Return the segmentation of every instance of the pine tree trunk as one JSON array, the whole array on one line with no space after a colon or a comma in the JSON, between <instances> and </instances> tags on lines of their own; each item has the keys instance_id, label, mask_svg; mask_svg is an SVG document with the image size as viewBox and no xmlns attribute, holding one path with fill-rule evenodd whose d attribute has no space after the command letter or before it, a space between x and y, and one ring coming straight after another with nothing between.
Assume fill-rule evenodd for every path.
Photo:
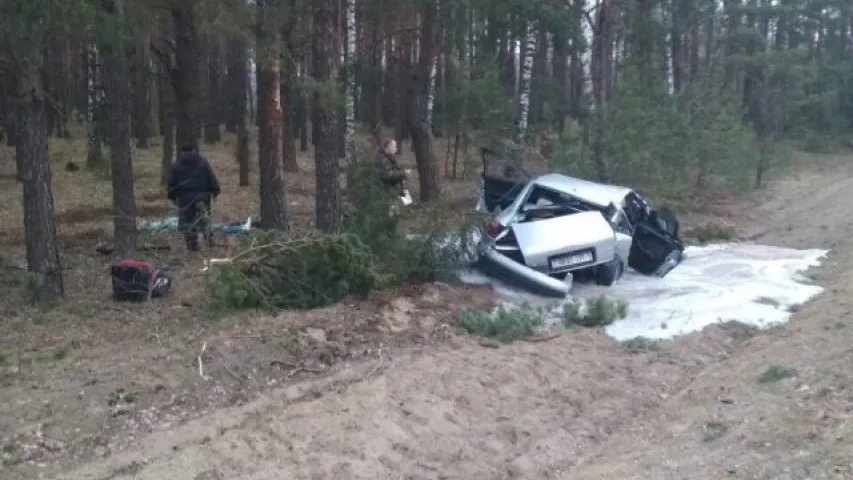
<instances>
[{"instance_id":1,"label":"pine tree trunk","mask_svg":"<svg viewBox=\"0 0 853 480\"><path fill-rule=\"evenodd\" d=\"M520 71L520 81L518 103L518 120L515 139L516 143L520 146L525 142L528 131L528 125L530 109L530 99L532 79L534 55L536 51L537 38L536 31L532 22L529 22L526 28L526 38L523 48L522 59Z\"/></svg>"},{"instance_id":2,"label":"pine tree trunk","mask_svg":"<svg viewBox=\"0 0 853 480\"><path fill-rule=\"evenodd\" d=\"M546 92L545 88L548 76L547 65L548 37L547 32L543 26L537 33L536 46L533 56L533 61L531 95L531 104L530 109L529 122L535 125L541 123L545 114Z\"/></svg>"},{"instance_id":3,"label":"pine tree trunk","mask_svg":"<svg viewBox=\"0 0 853 480\"><path fill-rule=\"evenodd\" d=\"M173 54L168 52L169 59L163 59L159 62L158 93L160 124L161 133L163 137L161 163L161 184L166 186L171 166L175 158L175 94L174 87L176 74ZM163 18L161 26L164 37L168 39L172 38L172 19L167 16ZM161 63L168 60L168 66Z\"/></svg>"},{"instance_id":4,"label":"pine tree trunk","mask_svg":"<svg viewBox=\"0 0 853 480\"><path fill-rule=\"evenodd\" d=\"M407 83L407 130L411 137L418 170L420 197L421 202L431 202L439 199L441 192L441 187L437 156L434 147L434 139L431 128L427 120L427 112L430 89L430 77L436 56L437 30L436 26L438 5L436 0L430 0L425 4L422 23L419 61L411 76L412 80Z\"/></svg>"},{"instance_id":5,"label":"pine tree trunk","mask_svg":"<svg viewBox=\"0 0 853 480\"><path fill-rule=\"evenodd\" d=\"M117 256L124 257L132 253L136 246L136 212L131 151L130 112L130 105L132 97L130 90L130 77L122 42L116 42L117 45L103 45L104 78L106 109L108 121L108 141L110 148L110 160L113 196L114 220L114 239ZM117 0L106 4L110 6L108 14L122 15L122 5Z\"/></svg>"},{"instance_id":6,"label":"pine tree trunk","mask_svg":"<svg viewBox=\"0 0 853 480\"><path fill-rule=\"evenodd\" d=\"M172 14L174 22L175 46L177 68L175 82L175 105L176 141L179 145L196 145L201 136L200 100L201 101L200 67L201 49L193 9L193 5L188 3L172 9Z\"/></svg>"},{"instance_id":7,"label":"pine tree trunk","mask_svg":"<svg viewBox=\"0 0 853 480\"><path fill-rule=\"evenodd\" d=\"M315 121L311 124L315 140L316 228L322 232L335 232L341 229L342 218L340 182L340 168L337 156L337 141L336 108L327 98L322 98L323 92L316 91L312 103L312 116ZM314 0L314 32L312 43L313 77L321 84L332 81L338 77L336 61L339 54L335 41L336 37L335 0Z\"/></svg>"},{"instance_id":8,"label":"pine tree trunk","mask_svg":"<svg viewBox=\"0 0 853 480\"><path fill-rule=\"evenodd\" d=\"M102 147L103 143L102 127L104 123L102 117L102 82L99 61L100 54L95 46L90 45L87 50L87 158L86 163L88 168L102 168L106 163Z\"/></svg>"},{"instance_id":9,"label":"pine tree trunk","mask_svg":"<svg viewBox=\"0 0 853 480\"><path fill-rule=\"evenodd\" d=\"M149 74L150 56L149 46L150 38L149 31L143 33L142 38L138 47L136 67L136 90L134 94L136 102L134 116L135 135L137 139L136 147L140 149L145 149L149 148L151 132L151 78Z\"/></svg>"},{"instance_id":10,"label":"pine tree trunk","mask_svg":"<svg viewBox=\"0 0 853 480\"><path fill-rule=\"evenodd\" d=\"M165 185L167 181L170 168L175 157L175 153L174 149L175 143L174 96L172 84L170 80L172 73L171 68L163 67L161 70L161 78L158 79L158 90L160 117L160 127L163 137L161 163L161 184Z\"/></svg>"},{"instance_id":11,"label":"pine tree trunk","mask_svg":"<svg viewBox=\"0 0 853 480\"><path fill-rule=\"evenodd\" d=\"M296 84L297 82L296 67L292 62L285 62L282 66L282 79L280 87L280 93L283 113L282 118L282 145L283 167L286 172L298 172L299 168L296 151L294 134L297 130L295 126L296 121L295 114L295 104L299 101L296 97ZM289 58L292 58L292 55L296 50L289 39L285 42Z\"/></svg>"},{"instance_id":12,"label":"pine tree trunk","mask_svg":"<svg viewBox=\"0 0 853 480\"><path fill-rule=\"evenodd\" d=\"M553 61L553 69L557 90L557 101L556 116L558 132L561 136L565 131L565 122L569 112L569 92L570 86L569 81L568 68L569 44L567 34L559 30L554 32L552 41L554 54Z\"/></svg>"},{"instance_id":13,"label":"pine tree trunk","mask_svg":"<svg viewBox=\"0 0 853 480\"><path fill-rule=\"evenodd\" d=\"M357 60L356 55L356 4L355 0L346 0L345 14L346 18L346 56L345 79L345 129L344 140L346 165L352 165L356 159L355 130L355 93L356 87L355 68Z\"/></svg>"},{"instance_id":14,"label":"pine tree trunk","mask_svg":"<svg viewBox=\"0 0 853 480\"><path fill-rule=\"evenodd\" d=\"M221 113L221 105L222 101L220 88L221 64L219 38L215 37L209 38L205 50L205 60L203 72L205 91L205 120L203 132L204 143L210 145L218 143L221 139L221 131L220 127Z\"/></svg>"},{"instance_id":15,"label":"pine tree trunk","mask_svg":"<svg viewBox=\"0 0 853 480\"><path fill-rule=\"evenodd\" d=\"M237 133L240 116L247 116L247 96L248 72L246 48L242 39L232 37L228 42L227 61L227 80L226 84L227 92L225 96L228 100L225 105L226 111L226 133Z\"/></svg>"},{"instance_id":16,"label":"pine tree trunk","mask_svg":"<svg viewBox=\"0 0 853 480\"><path fill-rule=\"evenodd\" d=\"M20 169L23 186L23 203L28 271L37 276L38 281L32 297L34 302L52 301L64 297L63 275L59 254L54 211L51 165L48 153L48 136L45 114L46 100L39 69L42 62L38 55L33 55L21 66L19 83L14 91L27 92L25 96L17 99L17 117L21 127L16 149L16 157Z\"/></svg>"},{"instance_id":17,"label":"pine tree trunk","mask_svg":"<svg viewBox=\"0 0 853 480\"><path fill-rule=\"evenodd\" d=\"M282 109L280 95L280 47L281 39L277 27L269 21L262 21L258 33L257 70L259 130L258 141L260 207L261 222L263 229L288 230L286 210L282 149ZM271 19L276 11L276 0L265 0L259 5L261 9L261 18Z\"/></svg>"},{"instance_id":18,"label":"pine tree trunk","mask_svg":"<svg viewBox=\"0 0 853 480\"><path fill-rule=\"evenodd\" d=\"M615 12L611 4L604 0L597 14L597 18L593 30L593 38L590 65L594 103L595 109L593 123L592 159L599 181L607 182L609 178L604 158L604 140L607 122L608 101L610 97L613 43L612 23L615 17Z\"/></svg>"},{"instance_id":19,"label":"pine tree trunk","mask_svg":"<svg viewBox=\"0 0 853 480\"><path fill-rule=\"evenodd\" d=\"M308 104L307 96L303 88L297 88L297 108L295 116L299 131L299 148L301 152L308 152L309 125ZM305 72L306 67L303 67L303 75Z\"/></svg>"},{"instance_id":20,"label":"pine tree trunk","mask_svg":"<svg viewBox=\"0 0 853 480\"><path fill-rule=\"evenodd\" d=\"M233 98L229 110L229 121L234 122L237 135L236 154L236 160L238 164L238 184L242 187L250 185L250 168L249 137L247 122L248 112L248 91L249 87L248 54L245 41L238 39L234 39L230 42L229 51L229 85L230 91L229 98Z\"/></svg>"}]
</instances>

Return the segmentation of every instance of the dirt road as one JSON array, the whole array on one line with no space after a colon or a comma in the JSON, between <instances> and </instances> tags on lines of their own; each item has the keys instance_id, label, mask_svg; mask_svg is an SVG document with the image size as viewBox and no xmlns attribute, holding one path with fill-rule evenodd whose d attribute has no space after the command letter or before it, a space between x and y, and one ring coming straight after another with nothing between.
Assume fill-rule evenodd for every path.
<instances>
[{"instance_id":1,"label":"dirt road","mask_svg":"<svg viewBox=\"0 0 853 480\"><path fill-rule=\"evenodd\" d=\"M758 242L793 247L832 248L829 261L813 275L828 291L795 314L788 328L758 334L736 324L710 327L702 333L685 337L660 351L630 351L595 330L579 330L544 343L520 343L495 349L481 347L472 339L458 339L429 353L384 351L371 361L340 367L333 376L281 389L243 406L219 410L185 424L157 430L109 457L44 477L70 479L332 479L434 479L570 478L587 479L853 478L853 397L849 314L853 309L853 227L848 205L853 184L853 164L805 175L775 185L765 202L745 212L742 230ZM772 365L780 374L777 382L758 382L758 377Z\"/></svg>"}]
</instances>

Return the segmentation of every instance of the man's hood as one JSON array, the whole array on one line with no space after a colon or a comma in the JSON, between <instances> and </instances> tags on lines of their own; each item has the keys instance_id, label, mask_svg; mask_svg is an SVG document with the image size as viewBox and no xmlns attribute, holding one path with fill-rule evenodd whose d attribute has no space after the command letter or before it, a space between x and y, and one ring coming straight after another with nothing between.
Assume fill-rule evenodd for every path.
<instances>
[{"instance_id":1,"label":"man's hood","mask_svg":"<svg viewBox=\"0 0 853 480\"><path fill-rule=\"evenodd\" d=\"M184 152L180 154L178 159L178 163L184 166L191 167L196 167L200 165L204 162L204 158L200 154L193 152Z\"/></svg>"}]
</instances>

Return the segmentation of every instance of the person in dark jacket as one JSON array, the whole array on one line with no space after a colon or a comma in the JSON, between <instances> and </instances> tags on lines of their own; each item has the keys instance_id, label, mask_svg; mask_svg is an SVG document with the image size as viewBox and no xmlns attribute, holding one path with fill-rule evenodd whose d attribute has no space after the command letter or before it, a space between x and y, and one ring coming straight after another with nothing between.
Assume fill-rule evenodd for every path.
<instances>
[{"instance_id":1,"label":"person in dark jacket","mask_svg":"<svg viewBox=\"0 0 853 480\"><path fill-rule=\"evenodd\" d=\"M395 140L391 139L384 142L381 147L377 159L377 168L380 182L396 195L400 196L404 195L404 183L407 176L405 171L399 165L396 160L395 155L397 152L397 144Z\"/></svg>"},{"instance_id":2,"label":"person in dark jacket","mask_svg":"<svg viewBox=\"0 0 853 480\"><path fill-rule=\"evenodd\" d=\"M178 159L172 166L168 180L168 198L178 206L178 230L183 233L188 251L199 251L198 233L203 232L208 249L212 244L212 235L209 226L212 199L217 197L220 192L220 184L212 168L206 158L201 155L195 145L183 145Z\"/></svg>"}]
</instances>

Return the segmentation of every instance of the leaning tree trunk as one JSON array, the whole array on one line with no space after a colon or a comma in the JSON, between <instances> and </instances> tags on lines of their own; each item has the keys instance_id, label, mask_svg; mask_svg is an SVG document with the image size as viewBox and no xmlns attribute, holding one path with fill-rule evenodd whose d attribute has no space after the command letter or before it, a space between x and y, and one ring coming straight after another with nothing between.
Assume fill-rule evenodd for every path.
<instances>
[{"instance_id":1,"label":"leaning tree trunk","mask_svg":"<svg viewBox=\"0 0 853 480\"><path fill-rule=\"evenodd\" d=\"M282 150L282 109L280 95L280 37L277 26L271 25L272 21L263 21L258 29L257 72L259 128L259 169L260 211L262 227L267 229L288 230L286 210ZM261 13L261 18L269 20L276 7L276 0L265 0L260 5L262 9L271 11Z\"/></svg>"},{"instance_id":2,"label":"leaning tree trunk","mask_svg":"<svg viewBox=\"0 0 853 480\"><path fill-rule=\"evenodd\" d=\"M355 0L346 0L346 52L345 87L345 129L344 140L346 164L351 165L355 162L356 156L355 133L355 103L356 77L355 73L356 57L356 4Z\"/></svg>"},{"instance_id":3,"label":"leaning tree trunk","mask_svg":"<svg viewBox=\"0 0 853 480\"><path fill-rule=\"evenodd\" d=\"M322 98L323 92L315 91L312 104L314 122L312 126L315 142L316 228L322 232L334 232L339 230L342 222L341 194L339 180L340 168L337 156L337 138L338 131L336 119L337 106L327 98ZM337 78L336 59L339 53L336 48L336 37L335 0L314 0L314 26L315 32L312 43L312 54L314 77L321 84L332 81Z\"/></svg>"},{"instance_id":4,"label":"leaning tree trunk","mask_svg":"<svg viewBox=\"0 0 853 480\"><path fill-rule=\"evenodd\" d=\"M526 38L523 51L522 63L520 70L520 82L518 102L518 117L515 140L519 147L524 144L528 131L528 125L530 109L530 98L534 56L536 51L537 35L533 23L529 22L526 28Z\"/></svg>"},{"instance_id":5,"label":"leaning tree trunk","mask_svg":"<svg viewBox=\"0 0 853 480\"><path fill-rule=\"evenodd\" d=\"M42 62L38 55L32 55L22 64L16 92L22 92L23 96L17 98L17 118L21 126L16 147L16 156L21 173L23 188L23 203L28 271L36 276L37 281L32 298L33 302L53 301L64 296L63 274L59 254L52 191L52 176L50 159L48 153L48 136L45 112L47 101L39 69Z\"/></svg>"},{"instance_id":6,"label":"leaning tree trunk","mask_svg":"<svg viewBox=\"0 0 853 480\"><path fill-rule=\"evenodd\" d=\"M408 102L406 121L416 159L419 181L421 202L429 202L438 200L441 193L441 188L438 163L434 147L434 139L428 119L428 109L430 89L430 77L436 54L436 38L437 0L430 0L425 6L422 22L422 27L419 57L407 89Z\"/></svg>"},{"instance_id":7,"label":"leaning tree trunk","mask_svg":"<svg viewBox=\"0 0 853 480\"><path fill-rule=\"evenodd\" d=\"M129 106L131 97L129 72L124 50L120 41L115 44L103 46L104 76L106 111L109 122L108 131L108 141L110 148L110 160L113 196L115 252L120 256L127 256L136 248L136 210L134 193L133 170L131 153L130 110ZM116 0L108 4L109 12L122 16L122 5Z\"/></svg>"}]
</instances>

